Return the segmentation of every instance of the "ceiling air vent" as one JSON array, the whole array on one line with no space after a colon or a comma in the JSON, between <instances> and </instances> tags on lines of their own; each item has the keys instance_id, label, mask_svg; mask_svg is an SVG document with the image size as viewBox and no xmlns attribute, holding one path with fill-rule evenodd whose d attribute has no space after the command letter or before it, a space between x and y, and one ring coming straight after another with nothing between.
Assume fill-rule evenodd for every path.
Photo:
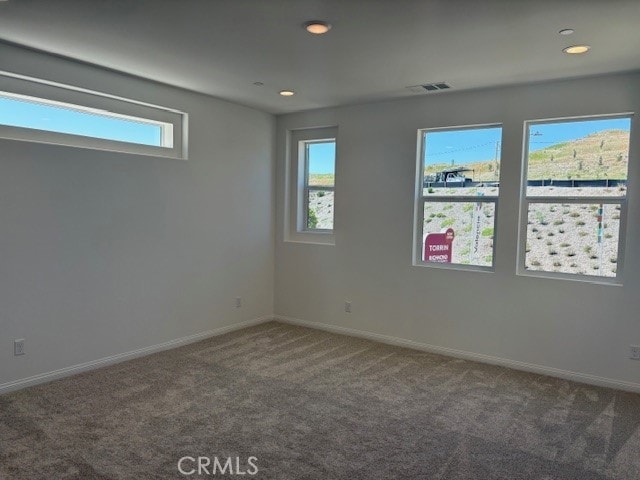
<instances>
[{"instance_id":1,"label":"ceiling air vent","mask_svg":"<svg viewBox=\"0 0 640 480\"><path fill-rule=\"evenodd\" d=\"M425 91L430 93L449 89L452 87L448 84L443 82L438 82L436 83L432 83L428 84L418 85L407 87L410 90L415 93L424 93Z\"/></svg>"}]
</instances>

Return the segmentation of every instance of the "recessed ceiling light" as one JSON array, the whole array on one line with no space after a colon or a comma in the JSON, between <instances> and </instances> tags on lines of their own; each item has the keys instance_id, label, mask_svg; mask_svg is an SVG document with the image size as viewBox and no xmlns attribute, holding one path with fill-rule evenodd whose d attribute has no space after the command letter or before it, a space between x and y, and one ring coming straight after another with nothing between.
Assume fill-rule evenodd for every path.
<instances>
[{"instance_id":1,"label":"recessed ceiling light","mask_svg":"<svg viewBox=\"0 0 640 480\"><path fill-rule=\"evenodd\" d=\"M290 90L282 90L278 93L282 96L289 97L289 96L293 96L295 93L294 91Z\"/></svg>"},{"instance_id":2,"label":"recessed ceiling light","mask_svg":"<svg viewBox=\"0 0 640 480\"><path fill-rule=\"evenodd\" d=\"M563 49L563 53L564 52L568 54L581 54L585 53L590 50L591 47L588 45L573 45L575 46L570 46Z\"/></svg>"},{"instance_id":3,"label":"recessed ceiling light","mask_svg":"<svg viewBox=\"0 0 640 480\"><path fill-rule=\"evenodd\" d=\"M558 33L561 35L570 35L574 33L575 32L574 29L568 28L567 28L560 30Z\"/></svg>"},{"instance_id":4,"label":"recessed ceiling light","mask_svg":"<svg viewBox=\"0 0 640 480\"><path fill-rule=\"evenodd\" d=\"M310 33L315 35L319 35L327 33L331 28L331 24L325 21L313 20L314 21L309 21L304 24L305 29Z\"/></svg>"}]
</instances>

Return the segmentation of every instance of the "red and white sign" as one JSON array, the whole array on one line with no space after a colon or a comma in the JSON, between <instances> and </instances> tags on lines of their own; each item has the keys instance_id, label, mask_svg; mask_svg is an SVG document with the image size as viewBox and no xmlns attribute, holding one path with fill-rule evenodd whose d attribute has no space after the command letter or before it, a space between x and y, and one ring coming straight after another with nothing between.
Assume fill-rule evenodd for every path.
<instances>
[{"instance_id":1,"label":"red and white sign","mask_svg":"<svg viewBox=\"0 0 640 480\"><path fill-rule=\"evenodd\" d=\"M452 244L454 239L454 231L452 228L448 228L439 233L431 233L426 236L424 244L424 251L423 260L428 262L443 263L451 263L453 250Z\"/></svg>"}]
</instances>

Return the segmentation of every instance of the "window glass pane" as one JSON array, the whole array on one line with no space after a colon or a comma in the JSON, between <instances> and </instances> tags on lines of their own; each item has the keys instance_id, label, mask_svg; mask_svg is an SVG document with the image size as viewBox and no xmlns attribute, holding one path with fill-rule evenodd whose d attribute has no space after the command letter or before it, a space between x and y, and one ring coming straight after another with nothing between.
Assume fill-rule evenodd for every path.
<instances>
[{"instance_id":1,"label":"window glass pane","mask_svg":"<svg viewBox=\"0 0 640 480\"><path fill-rule=\"evenodd\" d=\"M527 242L526 247L525 268L529 270L566 273L595 276L616 277L618 256L618 246L621 210L621 206L617 204L589 204L531 203L528 210Z\"/></svg>"},{"instance_id":2,"label":"window glass pane","mask_svg":"<svg viewBox=\"0 0 640 480\"><path fill-rule=\"evenodd\" d=\"M424 144L423 153L424 176L423 183L425 196L430 194L441 195L474 195L478 193L498 196L500 169L501 141L501 127L483 127L475 128L424 132L423 140Z\"/></svg>"},{"instance_id":3,"label":"window glass pane","mask_svg":"<svg viewBox=\"0 0 640 480\"><path fill-rule=\"evenodd\" d=\"M611 118L574 121L530 124L528 129L529 141L529 151L527 157L527 196L605 196L609 197L624 196L626 191L630 136L630 118Z\"/></svg>"},{"instance_id":4,"label":"window glass pane","mask_svg":"<svg viewBox=\"0 0 640 480\"><path fill-rule=\"evenodd\" d=\"M142 120L97 113L88 110L83 111L81 106L47 104L45 100L40 101L0 95L0 124L10 126L110 140L146 145L169 147L173 145L163 145L162 127L156 123L147 123Z\"/></svg>"},{"instance_id":5,"label":"window glass pane","mask_svg":"<svg viewBox=\"0 0 640 480\"><path fill-rule=\"evenodd\" d=\"M336 145L335 141L327 141L325 142L311 142L307 143L308 180L308 185L313 186L334 186L335 176L335 155Z\"/></svg>"},{"instance_id":6,"label":"window glass pane","mask_svg":"<svg viewBox=\"0 0 640 480\"><path fill-rule=\"evenodd\" d=\"M312 189L308 191L308 200L307 229L326 229L333 230L334 206L334 190Z\"/></svg>"},{"instance_id":7,"label":"window glass pane","mask_svg":"<svg viewBox=\"0 0 640 480\"><path fill-rule=\"evenodd\" d=\"M422 244L422 260L428 262L463 264L489 267L493 266L493 245L495 222L495 204L491 202L434 202L426 201L424 205L424 226Z\"/></svg>"}]
</instances>

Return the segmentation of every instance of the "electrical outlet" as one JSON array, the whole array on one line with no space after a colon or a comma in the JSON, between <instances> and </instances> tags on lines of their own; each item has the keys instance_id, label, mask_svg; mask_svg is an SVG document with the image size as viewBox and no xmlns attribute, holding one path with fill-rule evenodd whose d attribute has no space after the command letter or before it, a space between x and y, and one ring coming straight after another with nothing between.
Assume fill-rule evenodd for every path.
<instances>
[{"instance_id":1,"label":"electrical outlet","mask_svg":"<svg viewBox=\"0 0 640 480\"><path fill-rule=\"evenodd\" d=\"M640 345L630 345L630 359L635 360L640 360Z\"/></svg>"},{"instance_id":2,"label":"electrical outlet","mask_svg":"<svg viewBox=\"0 0 640 480\"><path fill-rule=\"evenodd\" d=\"M235 306L236 308L240 308L242 305L242 298L240 297L236 297L235 302Z\"/></svg>"},{"instance_id":3,"label":"electrical outlet","mask_svg":"<svg viewBox=\"0 0 640 480\"><path fill-rule=\"evenodd\" d=\"M14 355L17 356L24 355L25 353L25 340L23 339L18 339L14 340Z\"/></svg>"},{"instance_id":4,"label":"electrical outlet","mask_svg":"<svg viewBox=\"0 0 640 480\"><path fill-rule=\"evenodd\" d=\"M351 301L346 301L344 305L344 311L347 313L351 313Z\"/></svg>"}]
</instances>

